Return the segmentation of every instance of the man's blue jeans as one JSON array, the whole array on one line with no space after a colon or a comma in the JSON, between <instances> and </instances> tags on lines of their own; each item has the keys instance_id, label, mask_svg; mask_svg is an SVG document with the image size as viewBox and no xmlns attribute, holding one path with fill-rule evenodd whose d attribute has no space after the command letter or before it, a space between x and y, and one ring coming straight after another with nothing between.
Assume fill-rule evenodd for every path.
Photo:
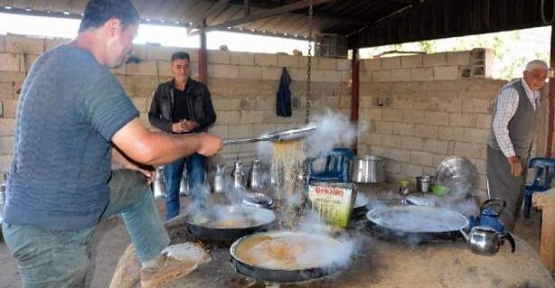
<instances>
[{"instance_id":1,"label":"man's blue jeans","mask_svg":"<svg viewBox=\"0 0 555 288\"><path fill-rule=\"evenodd\" d=\"M164 166L164 174L166 186L166 219L168 220L178 215L180 211L180 205L179 192L184 166L186 163L187 167L187 176L189 180L189 184L193 202L197 199L201 191L199 191L199 187L203 185L205 178L205 163L206 159L204 156L195 153L186 158L179 159Z\"/></svg>"},{"instance_id":2,"label":"man's blue jeans","mask_svg":"<svg viewBox=\"0 0 555 288\"><path fill-rule=\"evenodd\" d=\"M3 223L3 233L7 246L11 253L18 261L18 268L25 288L75 288L87 287L87 273L91 258L91 242L95 226L75 231L54 231L30 225L18 225ZM100 220L115 214L121 213L132 242L136 249L139 259L143 262L154 259L163 249L169 245L170 241L153 201L153 196L144 176L136 171L126 170L115 170L109 183L110 191L110 202Z\"/></svg>"}]
</instances>

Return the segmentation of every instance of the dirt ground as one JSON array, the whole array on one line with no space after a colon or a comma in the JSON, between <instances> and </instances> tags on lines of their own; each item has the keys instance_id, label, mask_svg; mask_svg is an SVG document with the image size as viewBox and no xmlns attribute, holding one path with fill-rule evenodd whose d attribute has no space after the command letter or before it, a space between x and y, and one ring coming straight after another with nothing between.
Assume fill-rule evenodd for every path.
<instances>
[{"instance_id":1,"label":"dirt ground","mask_svg":"<svg viewBox=\"0 0 555 288\"><path fill-rule=\"evenodd\" d=\"M117 263L123 252L130 242L129 237L122 222L119 217L115 217L100 224L95 232L94 239L94 265L92 268L92 288L104 288L109 286L111 280ZM15 260L11 258L7 250L6 245L2 242L0 245L0 288L15 288L22 287L17 269L17 264ZM526 241L537 251L539 246L540 212L533 210L529 219L520 218L516 226L515 234Z\"/></svg>"}]
</instances>

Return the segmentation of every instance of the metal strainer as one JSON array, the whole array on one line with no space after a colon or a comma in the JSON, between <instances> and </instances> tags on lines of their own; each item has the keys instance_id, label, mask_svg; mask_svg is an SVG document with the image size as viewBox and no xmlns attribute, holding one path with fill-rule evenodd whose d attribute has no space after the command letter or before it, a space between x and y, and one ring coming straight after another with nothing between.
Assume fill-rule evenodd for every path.
<instances>
[{"instance_id":1,"label":"metal strainer","mask_svg":"<svg viewBox=\"0 0 555 288\"><path fill-rule=\"evenodd\" d=\"M233 145L240 144L253 143L263 141L272 141L274 142L279 141L294 140L306 137L310 133L316 129L316 125L309 125L301 128L279 131L264 134L259 137L255 138L235 139L228 139L223 141L223 145Z\"/></svg>"},{"instance_id":2,"label":"metal strainer","mask_svg":"<svg viewBox=\"0 0 555 288\"><path fill-rule=\"evenodd\" d=\"M476 178L477 173L476 166L466 158L458 156L450 156L445 158L444 158L436 168L435 172L436 176L436 185L440 185L449 187L451 191L460 192L466 192L473 184Z\"/></svg>"}]
</instances>

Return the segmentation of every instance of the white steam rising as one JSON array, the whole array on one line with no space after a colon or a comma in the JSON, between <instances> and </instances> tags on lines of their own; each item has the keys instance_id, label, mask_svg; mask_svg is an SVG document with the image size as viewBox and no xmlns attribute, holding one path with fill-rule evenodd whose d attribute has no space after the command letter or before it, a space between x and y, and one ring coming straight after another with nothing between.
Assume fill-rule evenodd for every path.
<instances>
[{"instance_id":1,"label":"white steam rising","mask_svg":"<svg viewBox=\"0 0 555 288\"><path fill-rule=\"evenodd\" d=\"M335 113L329 110L323 115L317 115L312 119L311 124L316 126L316 130L308 136L306 140L309 147L309 157L315 157L327 155L333 148L338 146L349 147L354 143L358 134L357 127L351 123L349 119L344 115ZM365 127L363 126L359 131L364 131Z\"/></svg>"}]
</instances>

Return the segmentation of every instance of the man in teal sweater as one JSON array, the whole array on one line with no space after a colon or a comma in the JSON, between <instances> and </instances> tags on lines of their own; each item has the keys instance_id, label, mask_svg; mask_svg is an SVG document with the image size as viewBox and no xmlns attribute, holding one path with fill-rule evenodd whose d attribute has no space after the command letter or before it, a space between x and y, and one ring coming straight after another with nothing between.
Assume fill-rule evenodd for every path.
<instances>
[{"instance_id":1,"label":"man in teal sweater","mask_svg":"<svg viewBox=\"0 0 555 288\"><path fill-rule=\"evenodd\" d=\"M191 266L160 254L170 241L154 205L149 183L153 176L152 165L161 165L194 153L211 156L222 148L221 140L205 133L186 135L174 135L152 132L145 128L138 118L139 114L121 85L108 69L121 66L133 52L132 41L138 32L139 18L137 11L128 0L91 0L86 7L76 39L46 52L37 59L24 83L17 110L14 153L7 180L7 195L4 212L3 234L9 250L17 260L24 287L85 287L87 270L90 262L91 242L94 229L100 220L114 214L121 214L141 262L143 287L155 286L190 272ZM126 170L111 171L112 159L122 163Z\"/></svg>"}]
</instances>

